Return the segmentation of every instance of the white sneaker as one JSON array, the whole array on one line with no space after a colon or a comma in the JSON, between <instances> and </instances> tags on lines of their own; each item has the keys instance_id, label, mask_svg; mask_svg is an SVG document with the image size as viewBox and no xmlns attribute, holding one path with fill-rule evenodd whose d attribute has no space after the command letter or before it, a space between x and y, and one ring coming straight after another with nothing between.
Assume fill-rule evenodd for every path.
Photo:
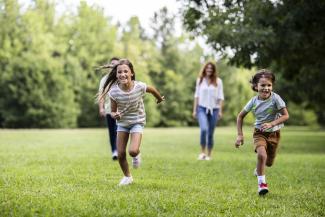
<instances>
[{"instance_id":1,"label":"white sneaker","mask_svg":"<svg viewBox=\"0 0 325 217\"><path fill-rule=\"evenodd\" d=\"M140 167L141 161L141 156L140 152L137 156L132 158L132 163L134 169L135 167L135 169Z\"/></svg>"},{"instance_id":2,"label":"white sneaker","mask_svg":"<svg viewBox=\"0 0 325 217\"><path fill-rule=\"evenodd\" d=\"M118 158L118 153L115 149L112 154L112 158L113 160L117 160Z\"/></svg>"},{"instance_id":3,"label":"white sneaker","mask_svg":"<svg viewBox=\"0 0 325 217\"><path fill-rule=\"evenodd\" d=\"M133 181L133 179L131 175L130 177L124 176L121 180L119 184L119 186L122 186L131 184Z\"/></svg>"},{"instance_id":4,"label":"white sneaker","mask_svg":"<svg viewBox=\"0 0 325 217\"><path fill-rule=\"evenodd\" d=\"M207 156L206 155L205 160L210 161L211 159L211 157Z\"/></svg>"},{"instance_id":5,"label":"white sneaker","mask_svg":"<svg viewBox=\"0 0 325 217\"><path fill-rule=\"evenodd\" d=\"M201 153L200 155L199 153L198 160L205 160L206 159L206 155L204 153Z\"/></svg>"},{"instance_id":6,"label":"white sneaker","mask_svg":"<svg viewBox=\"0 0 325 217\"><path fill-rule=\"evenodd\" d=\"M255 168L253 173L255 177L256 176L257 177L258 176L257 172L257 168Z\"/></svg>"}]
</instances>

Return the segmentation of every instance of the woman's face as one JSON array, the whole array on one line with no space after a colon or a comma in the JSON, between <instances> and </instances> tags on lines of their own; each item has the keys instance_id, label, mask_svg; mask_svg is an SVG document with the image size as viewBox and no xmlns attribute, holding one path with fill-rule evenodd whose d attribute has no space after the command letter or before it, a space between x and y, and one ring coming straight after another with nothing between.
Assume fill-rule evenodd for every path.
<instances>
[{"instance_id":1,"label":"woman's face","mask_svg":"<svg viewBox=\"0 0 325 217\"><path fill-rule=\"evenodd\" d=\"M205 75L209 77L213 75L213 66L210 64L208 64L205 69Z\"/></svg>"},{"instance_id":2,"label":"woman's face","mask_svg":"<svg viewBox=\"0 0 325 217\"><path fill-rule=\"evenodd\" d=\"M117 79L120 84L130 84L132 82L132 78L133 74L132 74L131 70L128 65L122 64L123 65L118 65L117 67L117 71L116 75Z\"/></svg>"}]
</instances>

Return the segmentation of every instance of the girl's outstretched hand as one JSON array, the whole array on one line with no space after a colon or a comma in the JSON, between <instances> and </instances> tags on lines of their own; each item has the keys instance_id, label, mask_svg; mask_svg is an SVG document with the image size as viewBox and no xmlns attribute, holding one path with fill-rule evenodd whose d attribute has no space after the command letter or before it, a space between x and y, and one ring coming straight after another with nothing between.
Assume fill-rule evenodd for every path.
<instances>
[{"instance_id":1,"label":"girl's outstretched hand","mask_svg":"<svg viewBox=\"0 0 325 217\"><path fill-rule=\"evenodd\" d=\"M120 112L112 112L111 115L111 117L117 120L118 120L122 117L121 116Z\"/></svg>"},{"instance_id":2,"label":"girl's outstretched hand","mask_svg":"<svg viewBox=\"0 0 325 217\"><path fill-rule=\"evenodd\" d=\"M165 101L165 97L163 96L159 99L157 99L156 103L157 101L157 105L158 104L164 101Z\"/></svg>"},{"instance_id":3,"label":"girl's outstretched hand","mask_svg":"<svg viewBox=\"0 0 325 217\"><path fill-rule=\"evenodd\" d=\"M237 138L235 145L236 148L238 148L242 145L244 144L244 139L243 135L238 135Z\"/></svg>"}]
</instances>

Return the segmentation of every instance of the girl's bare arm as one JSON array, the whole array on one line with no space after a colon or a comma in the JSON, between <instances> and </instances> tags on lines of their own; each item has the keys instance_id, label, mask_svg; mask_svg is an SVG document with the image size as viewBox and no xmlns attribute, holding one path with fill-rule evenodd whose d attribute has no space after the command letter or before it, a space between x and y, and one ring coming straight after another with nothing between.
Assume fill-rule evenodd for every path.
<instances>
[{"instance_id":1,"label":"girl's bare arm","mask_svg":"<svg viewBox=\"0 0 325 217\"><path fill-rule=\"evenodd\" d=\"M111 103L111 117L118 120L118 118L119 120L121 116L120 114L117 110L117 105L116 101L111 98L110 97Z\"/></svg>"},{"instance_id":2,"label":"girl's bare arm","mask_svg":"<svg viewBox=\"0 0 325 217\"><path fill-rule=\"evenodd\" d=\"M156 99L157 104L165 100L164 96L161 96L161 95L157 89L156 88L151 86L147 86L146 91L147 92L152 94Z\"/></svg>"}]
</instances>

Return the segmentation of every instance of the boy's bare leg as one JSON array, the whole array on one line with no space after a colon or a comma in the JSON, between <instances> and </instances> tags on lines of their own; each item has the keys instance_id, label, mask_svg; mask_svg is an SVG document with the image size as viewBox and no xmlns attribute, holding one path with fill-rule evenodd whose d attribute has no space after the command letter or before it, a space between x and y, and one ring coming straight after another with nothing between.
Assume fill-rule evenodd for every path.
<instances>
[{"instance_id":1,"label":"boy's bare leg","mask_svg":"<svg viewBox=\"0 0 325 217\"><path fill-rule=\"evenodd\" d=\"M260 146L256 148L257 156L257 172L258 176L266 175L265 174L265 167L267 158L267 154L266 150L264 146Z\"/></svg>"}]
</instances>

